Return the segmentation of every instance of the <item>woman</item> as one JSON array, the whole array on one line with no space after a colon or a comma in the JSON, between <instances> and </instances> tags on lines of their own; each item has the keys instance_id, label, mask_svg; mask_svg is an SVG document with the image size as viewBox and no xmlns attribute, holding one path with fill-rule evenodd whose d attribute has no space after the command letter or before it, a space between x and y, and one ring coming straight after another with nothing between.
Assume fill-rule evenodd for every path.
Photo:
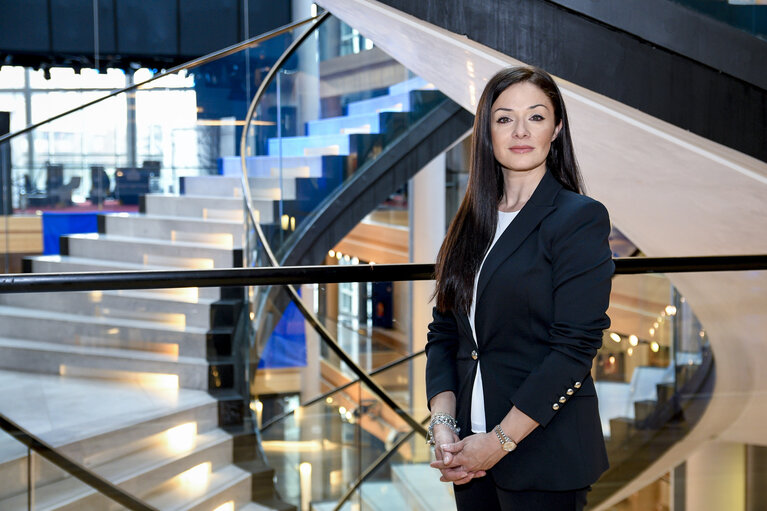
<instances>
[{"instance_id":1,"label":"woman","mask_svg":"<svg viewBox=\"0 0 767 511\"><path fill-rule=\"evenodd\" d=\"M486 84L475 117L470 177L466 195L439 251L436 268L436 305L428 333L426 378L436 459L432 466L441 470L441 480L454 482L458 510L578 510L584 508L589 487L608 466L593 380L590 374L593 359L602 342L602 331L610 325L606 313L614 267L608 242L610 222L604 205L581 194L582 182L573 151L564 102L554 81L546 72L530 66L502 70Z\"/></svg>"}]
</instances>

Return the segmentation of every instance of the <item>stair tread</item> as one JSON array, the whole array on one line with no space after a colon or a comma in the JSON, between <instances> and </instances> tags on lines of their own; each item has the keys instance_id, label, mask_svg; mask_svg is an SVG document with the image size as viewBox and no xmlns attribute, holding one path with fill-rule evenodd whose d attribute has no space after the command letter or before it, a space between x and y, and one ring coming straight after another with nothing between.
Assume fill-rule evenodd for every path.
<instances>
[{"instance_id":1,"label":"stair tread","mask_svg":"<svg viewBox=\"0 0 767 511\"><path fill-rule=\"evenodd\" d=\"M213 219L193 217L173 215L163 215L150 213L146 214L125 215L118 213L113 213L111 214L106 214L103 216L118 218L126 218L135 219L141 221L150 221L154 220L171 221L178 221L186 223L197 223L201 224L205 223L210 224L218 224L228 226L242 227L242 222L233 220Z\"/></svg>"},{"instance_id":2,"label":"stair tread","mask_svg":"<svg viewBox=\"0 0 767 511\"><path fill-rule=\"evenodd\" d=\"M180 326L158 322L145 320L119 318L107 316L92 316L73 314L63 312L51 311L46 311L45 317L40 317L39 310L22 307L15 307L11 305L0 305L0 316L13 316L31 319L38 321L44 321L53 320L64 321L129 328L138 328L173 331L181 333L203 335L207 333L208 329L202 327L188 326Z\"/></svg>"},{"instance_id":3,"label":"stair tread","mask_svg":"<svg viewBox=\"0 0 767 511\"><path fill-rule=\"evenodd\" d=\"M133 360L138 359L146 361L165 362L179 364L196 365L207 367L207 359L191 357L172 355L140 350L132 350L116 348L108 348L89 346L82 346L51 342L29 340L0 337L0 348L13 349L33 350L49 352L56 352L92 356L106 356L114 358L123 358Z\"/></svg>"},{"instance_id":4,"label":"stair tread","mask_svg":"<svg viewBox=\"0 0 767 511\"><path fill-rule=\"evenodd\" d=\"M153 449L144 449L105 463L88 467L95 473L115 484L120 485L130 480L158 469L192 455L231 441L231 436L219 428L196 436L194 446L190 449L181 453L169 453L165 450ZM73 503L87 496L97 493L95 489L85 485L75 478L70 477L52 483L36 487L35 494L36 509L48 506L59 506L69 503ZM21 495L0 502L0 509L12 509L16 507L22 508L26 503L26 495Z\"/></svg>"},{"instance_id":5,"label":"stair tread","mask_svg":"<svg viewBox=\"0 0 767 511\"><path fill-rule=\"evenodd\" d=\"M181 248L194 248L227 252L231 252L233 248L223 248L218 245L209 243L182 241L171 241L154 238L150 238L118 235L114 234L71 234L66 236L67 238L74 239L98 241L105 241L115 243L125 243L133 245L141 244L144 245L153 245L165 247L169 245Z\"/></svg>"},{"instance_id":6,"label":"stair tread","mask_svg":"<svg viewBox=\"0 0 767 511\"><path fill-rule=\"evenodd\" d=\"M98 437L132 431L148 432L153 429L149 425L175 415L211 408L210 413L217 414L215 407L217 401L207 391L187 389L164 390L150 397L144 387L131 383L116 381L101 381L79 377L39 374L0 370L0 380L6 390L5 396L0 396L0 408L9 418L57 448L65 448L81 442L99 441ZM80 408L89 410L87 415L78 413ZM104 407L93 405L102 402L109 405ZM55 422L49 421L48 416L58 418ZM129 403L125 407L114 403ZM65 420L68 413L71 420Z\"/></svg>"},{"instance_id":7,"label":"stair tread","mask_svg":"<svg viewBox=\"0 0 767 511\"><path fill-rule=\"evenodd\" d=\"M59 263L86 266L91 266L109 268L114 268L114 271L143 270L159 270L170 271L179 269L175 266L149 265L112 260L87 258L79 256L46 255L42 256L32 256L27 258L34 261ZM34 272L38 274L43 272Z\"/></svg>"},{"instance_id":8,"label":"stair tread","mask_svg":"<svg viewBox=\"0 0 767 511\"><path fill-rule=\"evenodd\" d=\"M250 478L250 474L234 465L229 465L210 473L207 484L197 485L186 485L176 481L167 482L144 497L146 502L160 509L166 510L187 509L203 501L212 494L221 492L241 482Z\"/></svg>"}]
</instances>

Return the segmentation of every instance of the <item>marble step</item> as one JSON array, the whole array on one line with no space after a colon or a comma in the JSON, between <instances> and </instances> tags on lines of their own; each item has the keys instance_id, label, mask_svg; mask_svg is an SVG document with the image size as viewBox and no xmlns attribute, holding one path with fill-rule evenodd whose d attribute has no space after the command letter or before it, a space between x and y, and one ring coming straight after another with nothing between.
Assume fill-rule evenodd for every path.
<instances>
[{"instance_id":1,"label":"marble step","mask_svg":"<svg viewBox=\"0 0 767 511\"><path fill-rule=\"evenodd\" d=\"M172 388L187 388L201 390L207 390L209 386L209 365L205 358L182 356L113 348L68 345L60 343L2 337L0 341L0 369L17 370L21 369L39 374L85 377L101 380L138 383L153 386Z\"/></svg>"},{"instance_id":2,"label":"marble step","mask_svg":"<svg viewBox=\"0 0 767 511\"><path fill-rule=\"evenodd\" d=\"M417 511L448 511L456 509L452 488L452 485L440 482L437 472L426 463L396 465L392 466L392 479L407 504L406 509Z\"/></svg>"},{"instance_id":3,"label":"marble step","mask_svg":"<svg viewBox=\"0 0 767 511\"><path fill-rule=\"evenodd\" d=\"M432 90L436 87L421 77L415 76L415 77L393 85L389 87L389 94L399 94L408 92L412 90Z\"/></svg>"},{"instance_id":4,"label":"marble step","mask_svg":"<svg viewBox=\"0 0 767 511\"><path fill-rule=\"evenodd\" d=\"M234 268L242 266L242 251L237 249L223 248L210 244L179 241L171 242L148 238L137 238L98 234L73 234L60 237L61 254L76 257L101 259L147 265L161 265L184 269Z\"/></svg>"},{"instance_id":5,"label":"marble step","mask_svg":"<svg viewBox=\"0 0 767 511\"><path fill-rule=\"evenodd\" d=\"M179 475L142 497L149 504L161 510L186 511L209 511L214 510L231 502L235 510L251 501L251 474L233 465L229 465L216 470L205 470L195 467L196 473Z\"/></svg>"},{"instance_id":6,"label":"marble step","mask_svg":"<svg viewBox=\"0 0 767 511\"><path fill-rule=\"evenodd\" d=\"M336 135L343 135L355 133L380 133L382 124L380 113L364 113L356 115L332 117L314 120L307 122L307 136Z\"/></svg>"},{"instance_id":7,"label":"marble step","mask_svg":"<svg viewBox=\"0 0 767 511\"><path fill-rule=\"evenodd\" d=\"M206 433L190 435L182 439L187 445L168 445L160 447L142 449L102 464L89 467L92 471L119 486L130 494L139 495L169 480L202 464L211 463L211 470L218 470L230 464L232 459L232 438L222 430L216 429ZM37 485L35 489L35 509L50 511L104 511L121 508L118 504L73 477L67 477L45 485ZM11 511L23 511L27 509L26 494L0 501L0 509Z\"/></svg>"},{"instance_id":8,"label":"marble step","mask_svg":"<svg viewBox=\"0 0 767 511\"><path fill-rule=\"evenodd\" d=\"M116 261L83 257L54 255L50 256L34 256L25 258L25 272L30 273L92 272L103 271L145 271L150 270L173 271L180 269L175 267L156 265L149 265L129 263L122 261ZM145 294L152 294L162 297L176 299L193 303L200 299L217 300L221 295L220 288L216 287L148 289L140 291Z\"/></svg>"},{"instance_id":9,"label":"marble step","mask_svg":"<svg viewBox=\"0 0 767 511\"><path fill-rule=\"evenodd\" d=\"M363 483L360 488L361 503L359 511L394 511L408 509L408 504L395 483L386 481L374 481Z\"/></svg>"},{"instance_id":10,"label":"marble step","mask_svg":"<svg viewBox=\"0 0 767 511\"><path fill-rule=\"evenodd\" d=\"M353 145L349 134L333 133L335 134L327 134L278 138L270 138L268 141L267 150L269 156L275 156L280 154L284 157L292 157L326 155L350 155L353 151Z\"/></svg>"},{"instance_id":11,"label":"marble step","mask_svg":"<svg viewBox=\"0 0 767 511\"><path fill-rule=\"evenodd\" d=\"M211 328L211 314L210 307L215 301L211 299L199 299L195 302L185 301L168 296L161 296L156 293L126 290L119 291L70 292L66 293L66 299L62 299L62 293L0 294L0 305L10 306L81 315L91 317L104 317L130 319L204 328Z\"/></svg>"},{"instance_id":12,"label":"marble step","mask_svg":"<svg viewBox=\"0 0 767 511\"><path fill-rule=\"evenodd\" d=\"M244 225L241 221L206 219L177 216L119 214L99 215L99 233L103 234L143 238L160 239L173 242L180 241L205 243L213 244L230 249L243 247Z\"/></svg>"},{"instance_id":13,"label":"marble step","mask_svg":"<svg viewBox=\"0 0 767 511\"><path fill-rule=\"evenodd\" d=\"M134 350L140 352L157 353L172 356L205 358L207 351L207 344L208 329L169 323L161 324L157 322L107 317L95 317L50 311L41 314L38 309L6 306L0 306L0 331L7 337L77 346L83 349L97 348Z\"/></svg>"},{"instance_id":14,"label":"marble step","mask_svg":"<svg viewBox=\"0 0 767 511\"><path fill-rule=\"evenodd\" d=\"M242 182L240 176L187 176L182 178L182 195L205 196L237 198L242 198ZM281 197L287 201L295 198L295 178L278 179L280 177L251 177L249 180L252 199L262 199L277 200Z\"/></svg>"},{"instance_id":15,"label":"marble step","mask_svg":"<svg viewBox=\"0 0 767 511\"><path fill-rule=\"evenodd\" d=\"M364 100L352 102L347 105L347 115L352 116L368 113L389 112L407 112L411 110L411 98L408 90L395 94L390 94L379 96Z\"/></svg>"},{"instance_id":16,"label":"marble step","mask_svg":"<svg viewBox=\"0 0 767 511\"><path fill-rule=\"evenodd\" d=\"M324 176L323 167L324 162L322 156L305 156L280 158L276 156L251 156L246 158L249 177L268 177L277 178L281 176L285 178L314 177L320 177ZM220 159L220 167L223 176L241 178L242 172L240 158L236 156L228 156Z\"/></svg>"},{"instance_id":17,"label":"marble step","mask_svg":"<svg viewBox=\"0 0 767 511\"><path fill-rule=\"evenodd\" d=\"M140 211L148 215L171 216L234 221L243 221L244 204L242 198L226 197L213 197L194 195L151 194L143 196ZM272 200L253 200L253 206L263 216L273 211Z\"/></svg>"},{"instance_id":18,"label":"marble step","mask_svg":"<svg viewBox=\"0 0 767 511\"><path fill-rule=\"evenodd\" d=\"M251 502L245 504L241 506L238 506L233 510L238 511L277 511L276 508L269 507L255 502ZM225 509L224 511L229 511Z\"/></svg>"},{"instance_id":19,"label":"marble step","mask_svg":"<svg viewBox=\"0 0 767 511\"><path fill-rule=\"evenodd\" d=\"M218 422L218 404L207 392L186 389L168 390L156 389L149 393L150 387L123 382L101 381L84 378L40 375L3 371L4 387L18 396L23 396L23 402L17 402L11 410L4 407L11 402L3 398L3 413L71 458L88 466L99 466L131 455L136 452L167 449L171 438L178 439L178 427L186 431L191 428L201 435L216 429ZM5 454L0 460L0 500L26 491L27 452L9 454L7 449L1 449ZM64 472L50 463L37 459L35 481L39 487L68 478ZM19 445L17 441L9 440L13 445Z\"/></svg>"}]
</instances>

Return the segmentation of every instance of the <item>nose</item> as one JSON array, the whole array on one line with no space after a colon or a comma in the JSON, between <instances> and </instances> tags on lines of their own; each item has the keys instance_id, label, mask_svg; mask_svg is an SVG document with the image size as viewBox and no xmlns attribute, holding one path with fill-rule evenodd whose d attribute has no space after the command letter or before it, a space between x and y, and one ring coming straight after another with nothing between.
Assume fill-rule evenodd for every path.
<instances>
[{"instance_id":1,"label":"nose","mask_svg":"<svg viewBox=\"0 0 767 511\"><path fill-rule=\"evenodd\" d=\"M524 138L530 134L527 128L526 124L524 120L520 120L514 124L513 133L514 138Z\"/></svg>"}]
</instances>

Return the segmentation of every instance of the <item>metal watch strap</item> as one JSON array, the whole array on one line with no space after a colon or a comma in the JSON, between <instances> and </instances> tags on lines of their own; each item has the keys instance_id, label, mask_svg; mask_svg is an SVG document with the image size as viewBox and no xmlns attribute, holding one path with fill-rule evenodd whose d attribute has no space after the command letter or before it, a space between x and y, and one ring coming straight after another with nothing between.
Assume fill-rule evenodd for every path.
<instances>
[{"instance_id":1,"label":"metal watch strap","mask_svg":"<svg viewBox=\"0 0 767 511\"><path fill-rule=\"evenodd\" d=\"M494 431L501 444L502 449L507 452L510 452L516 449L517 445L511 438L506 435L499 424L495 426Z\"/></svg>"}]
</instances>

